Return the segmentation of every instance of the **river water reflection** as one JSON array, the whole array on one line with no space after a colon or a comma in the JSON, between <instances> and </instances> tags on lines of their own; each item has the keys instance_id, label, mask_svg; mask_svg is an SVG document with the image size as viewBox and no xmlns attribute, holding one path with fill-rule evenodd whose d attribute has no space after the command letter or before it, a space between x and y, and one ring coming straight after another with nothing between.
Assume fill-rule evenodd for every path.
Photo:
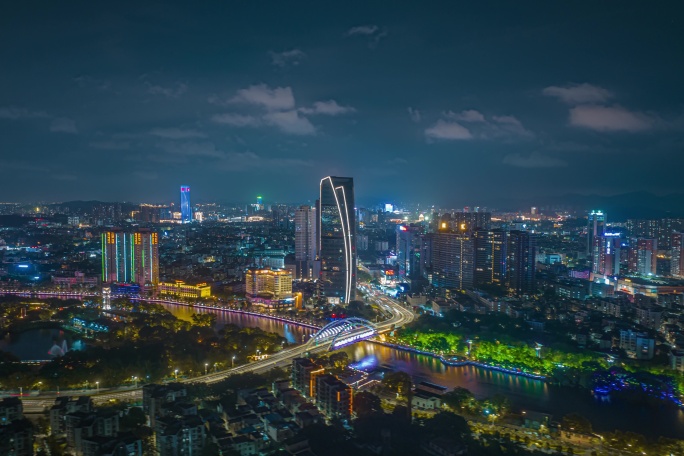
<instances>
[{"instance_id":1,"label":"river water reflection","mask_svg":"<svg viewBox=\"0 0 684 456\"><path fill-rule=\"evenodd\" d=\"M8 352L12 354L23 361L38 361L51 360L54 356L48 353L55 345L60 349L64 347L65 341L67 350L80 350L84 348L84 344L70 332L59 329L31 329L20 333L16 333L6 334L4 338L0 340L0 350Z\"/></svg>"},{"instance_id":2,"label":"river water reflection","mask_svg":"<svg viewBox=\"0 0 684 456\"><path fill-rule=\"evenodd\" d=\"M263 318L250 315L213 309L194 308L187 306L165 303L163 305L172 315L181 320L191 321L191 315L195 313L199 314L208 313L214 313L217 317L215 328L219 331L225 324L233 324L242 327L257 327L265 331L276 333L284 337L288 343L295 344L301 344L302 340L306 340L314 331L307 328L286 323L281 321L267 318Z\"/></svg>"},{"instance_id":3,"label":"river water reflection","mask_svg":"<svg viewBox=\"0 0 684 456\"><path fill-rule=\"evenodd\" d=\"M542 381L472 366L458 367L447 366L432 357L399 350L365 341L343 349L355 361L367 369L375 367L407 372L413 377L414 382L427 381L452 388L457 386L467 388L479 399L490 397L496 394L503 394L509 399L514 410L532 410L551 414L558 422L567 413L579 413L592 421L595 430L602 432L617 429L628 430L653 437L664 436L675 438L684 438L684 412L667 406L657 407L640 406L620 401L605 402L597 400L588 390L553 386Z\"/></svg>"}]
</instances>

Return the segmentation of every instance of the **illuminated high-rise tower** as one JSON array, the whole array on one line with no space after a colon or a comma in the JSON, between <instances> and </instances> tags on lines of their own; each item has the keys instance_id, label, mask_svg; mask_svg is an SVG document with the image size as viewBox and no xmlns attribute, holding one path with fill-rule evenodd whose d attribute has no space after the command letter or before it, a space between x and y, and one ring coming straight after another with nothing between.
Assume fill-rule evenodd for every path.
<instances>
[{"instance_id":1,"label":"illuminated high-rise tower","mask_svg":"<svg viewBox=\"0 0 684 456\"><path fill-rule=\"evenodd\" d=\"M132 234L133 250L132 262L133 274L133 281L141 285L149 284L156 285L159 283L159 266L158 243L158 234L148 229L140 229Z\"/></svg>"},{"instance_id":2,"label":"illuminated high-rise tower","mask_svg":"<svg viewBox=\"0 0 684 456\"><path fill-rule=\"evenodd\" d=\"M320 194L319 205L320 209L317 214L318 230L317 234L320 265L320 290L330 303L342 302L346 304L355 298L357 257L356 252L356 222L354 200L353 178L328 176L322 179L320 183Z\"/></svg>"},{"instance_id":3,"label":"illuminated high-rise tower","mask_svg":"<svg viewBox=\"0 0 684 456\"><path fill-rule=\"evenodd\" d=\"M112 229L102 233L102 283L131 282L132 278L131 257L133 253L131 249L130 234L118 229Z\"/></svg>"},{"instance_id":4,"label":"illuminated high-rise tower","mask_svg":"<svg viewBox=\"0 0 684 456\"><path fill-rule=\"evenodd\" d=\"M302 206L295 210L294 223L295 221L295 246L296 278L303 279L311 278L314 268L314 262L317 256L316 247L317 240L316 229L317 224L316 217L316 209L309 206Z\"/></svg>"},{"instance_id":5,"label":"illuminated high-rise tower","mask_svg":"<svg viewBox=\"0 0 684 456\"><path fill-rule=\"evenodd\" d=\"M586 252L587 256L591 257L593 252L594 237L604 235L607 221L607 216L605 212L598 210L593 210L588 214Z\"/></svg>"},{"instance_id":6,"label":"illuminated high-rise tower","mask_svg":"<svg viewBox=\"0 0 684 456\"><path fill-rule=\"evenodd\" d=\"M180 197L181 219L181 223L188 223L192 222L193 218L192 209L190 201L190 186L180 186Z\"/></svg>"},{"instance_id":7,"label":"illuminated high-rise tower","mask_svg":"<svg viewBox=\"0 0 684 456\"><path fill-rule=\"evenodd\" d=\"M141 285L149 284L156 285L159 281L158 234L148 229L139 229L131 233L119 229L107 230L102 235L102 282L107 283L137 283Z\"/></svg>"},{"instance_id":8,"label":"illuminated high-rise tower","mask_svg":"<svg viewBox=\"0 0 684 456\"><path fill-rule=\"evenodd\" d=\"M526 231L511 230L508 234L506 268L507 266L506 279L508 288L518 294L534 292L536 288L536 272L535 268L536 256L536 238L534 234Z\"/></svg>"}]
</instances>

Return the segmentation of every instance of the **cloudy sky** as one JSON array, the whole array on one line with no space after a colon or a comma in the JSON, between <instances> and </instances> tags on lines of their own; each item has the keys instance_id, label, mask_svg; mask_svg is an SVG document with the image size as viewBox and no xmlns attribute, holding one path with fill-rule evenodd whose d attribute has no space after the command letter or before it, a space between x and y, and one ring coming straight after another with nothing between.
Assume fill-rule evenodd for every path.
<instances>
[{"instance_id":1,"label":"cloudy sky","mask_svg":"<svg viewBox=\"0 0 684 456\"><path fill-rule=\"evenodd\" d=\"M0 168L5 201L92 199L166 202L176 198L179 184L190 184L195 200L244 201L262 193L267 201L297 202L315 199L319 178L329 174L355 177L358 201L396 200L462 204L495 204L498 198L576 193L609 195L633 191L664 193L684 191L681 168L684 164L684 5L680 2L320 2L205 1L191 4L71 2L15 2L4 9L0 19Z\"/></svg>"}]
</instances>

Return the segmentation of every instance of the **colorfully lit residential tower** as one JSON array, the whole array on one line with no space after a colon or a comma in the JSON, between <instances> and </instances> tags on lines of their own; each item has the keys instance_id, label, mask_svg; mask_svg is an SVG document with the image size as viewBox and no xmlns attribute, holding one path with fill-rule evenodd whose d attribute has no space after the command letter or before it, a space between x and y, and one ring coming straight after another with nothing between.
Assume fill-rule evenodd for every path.
<instances>
[{"instance_id":1,"label":"colorfully lit residential tower","mask_svg":"<svg viewBox=\"0 0 684 456\"><path fill-rule=\"evenodd\" d=\"M295 210L294 222L295 226L295 247L296 277L299 279L307 279L313 277L314 265L317 255L316 247L317 243L316 227L317 225L315 208L308 206L301 206Z\"/></svg>"},{"instance_id":2,"label":"colorfully lit residential tower","mask_svg":"<svg viewBox=\"0 0 684 456\"><path fill-rule=\"evenodd\" d=\"M356 247L356 219L355 215L353 178L328 176L322 179L320 183L320 189L319 210L317 215L318 247L320 263L320 292L330 303L348 303L355 298L356 284L356 266L357 262Z\"/></svg>"},{"instance_id":3,"label":"colorfully lit residential tower","mask_svg":"<svg viewBox=\"0 0 684 456\"><path fill-rule=\"evenodd\" d=\"M192 209L190 199L190 186L180 186L180 197L181 219L181 223L191 223L193 219Z\"/></svg>"},{"instance_id":4,"label":"colorfully lit residential tower","mask_svg":"<svg viewBox=\"0 0 684 456\"><path fill-rule=\"evenodd\" d=\"M587 221L587 233L586 252L587 256L592 256L594 239L597 236L602 236L605 231L607 220L607 215L605 212L598 210L593 210L588 214Z\"/></svg>"},{"instance_id":5,"label":"colorfully lit residential tower","mask_svg":"<svg viewBox=\"0 0 684 456\"><path fill-rule=\"evenodd\" d=\"M148 284L155 285L159 282L158 234L148 229L140 229L131 233L118 229L113 229L102 233L102 282L107 283L136 283L142 285Z\"/></svg>"},{"instance_id":6,"label":"colorfully lit residential tower","mask_svg":"<svg viewBox=\"0 0 684 456\"><path fill-rule=\"evenodd\" d=\"M132 235L133 246L132 271L133 281L141 285L149 284L156 285L159 283L159 265L158 242L158 234L148 229L138 229Z\"/></svg>"},{"instance_id":7,"label":"colorfully lit residential tower","mask_svg":"<svg viewBox=\"0 0 684 456\"><path fill-rule=\"evenodd\" d=\"M132 282L133 278L130 258L133 254L131 247L130 234L118 229L112 229L102 233L102 283Z\"/></svg>"}]
</instances>

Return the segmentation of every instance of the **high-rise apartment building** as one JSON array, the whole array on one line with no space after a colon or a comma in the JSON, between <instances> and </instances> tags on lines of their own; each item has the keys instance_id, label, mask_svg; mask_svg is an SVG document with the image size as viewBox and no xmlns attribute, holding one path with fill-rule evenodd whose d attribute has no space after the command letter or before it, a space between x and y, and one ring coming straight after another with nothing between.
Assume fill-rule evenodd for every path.
<instances>
[{"instance_id":1,"label":"high-rise apartment building","mask_svg":"<svg viewBox=\"0 0 684 456\"><path fill-rule=\"evenodd\" d=\"M491 227L491 212L455 212L452 216L452 224L451 228L453 231L464 232L471 232L477 230L489 230Z\"/></svg>"},{"instance_id":2,"label":"high-rise apartment building","mask_svg":"<svg viewBox=\"0 0 684 456\"><path fill-rule=\"evenodd\" d=\"M673 233L684 230L684 219L676 218L665 218L663 219L629 219L626 224L628 235L635 238L652 238L657 240L659 248L666 250L671 248L671 242Z\"/></svg>"},{"instance_id":3,"label":"high-rise apartment building","mask_svg":"<svg viewBox=\"0 0 684 456\"><path fill-rule=\"evenodd\" d=\"M478 230L473 233L475 245L475 255L474 264L475 266L474 279L476 286L488 284L497 285L505 285L506 269L508 232L500 229L493 230Z\"/></svg>"},{"instance_id":4,"label":"high-rise apartment building","mask_svg":"<svg viewBox=\"0 0 684 456\"><path fill-rule=\"evenodd\" d=\"M620 275L620 269L621 245L621 240L619 236L610 236L606 234L601 236L595 236L592 251L592 272L596 274L609 275Z\"/></svg>"},{"instance_id":5,"label":"high-rise apartment building","mask_svg":"<svg viewBox=\"0 0 684 456\"><path fill-rule=\"evenodd\" d=\"M595 236L601 236L605 233L605 229L607 221L607 216L605 212L598 210L593 210L588 214L587 221L586 255L591 257L593 250L593 244Z\"/></svg>"},{"instance_id":6,"label":"high-rise apartment building","mask_svg":"<svg viewBox=\"0 0 684 456\"><path fill-rule=\"evenodd\" d=\"M193 219L192 209L190 199L190 186L180 186L180 199L181 219L181 223L191 223Z\"/></svg>"},{"instance_id":7,"label":"high-rise apartment building","mask_svg":"<svg viewBox=\"0 0 684 456\"><path fill-rule=\"evenodd\" d=\"M116 229L112 229L102 233L101 237L102 249L102 283L127 282L133 282L132 269L132 263L130 259L133 253L131 248L130 235L122 230Z\"/></svg>"},{"instance_id":8,"label":"high-rise apartment building","mask_svg":"<svg viewBox=\"0 0 684 456\"><path fill-rule=\"evenodd\" d=\"M356 221L354 203L354 193L353 178L328 176L322 179L320 183L320 190L319 209L317 213L317 224L318 248L321 268L319 284L321 293L330 303L348 303L355 298L356 284L356 266L357 262L356 247Z\"/></svg>"},{"instance_id":9,"label":"high-rise apartment building","mask_svg":"<svg viewBox=\"0 0 684 456\"><path fill-rule=\"evenodd\" d=\"M421 238L423 231L422 226L402 225L398 225L396 229L396 244L397 264L399 268L399 280L404 281L408 281L415 280L420 278L421 246Z\"/></svg>"},{"instance_id":10,"label":"high-rise apartment building","mask_svg":"<svg viewBox=\"0 0 684 456\"><path fill-rule=\"evenodd\" d=\"M507 284L508 288L518 294L533 292L536 286L536 273L535 269L536 263L536 239L535 235L527 231L521 231L513 230L508 233L506 268Z\"/></svg>"},{"instance_id":11,"label":"high-rise apartment building","mask_svg":"<svg viewBox=\"0 0 684 456\"><path fill-rule=\"evenodd\" d=\"M670 275L677 277L684 277L684 232L674 231L671 236L671 264Z\"/></svg>"},{"instance_id":12,"label":"high-rise apartment building","mask_svg":"<svg viewBox=\"0 0 684 456\"><path fill-rule=\"evenodd\" d=\"M142 285L147 284L157 285L159 282L159 264L158 241L158 234L149 229L138 229L132 235L133 248L132 267L132 274L134 282Z\"/></svg>"},{"instance_id":13,"label":"high-rise apartment building","mask_svg":"<svg viewBox=\"0 0 684 456\"><path fill-rule=\"evenodd\" d=\"M657 271L657 255L658 245L656 239L649 239L639 238L630 240L629 261L629 272L634 274L645 275L656 275Z\"/></svg>"},{"instance_id":14,"label":"high-rise apartment building","mask_svg":"<svg viewBox=\"0 0 684 456\"><path fill-rule=\"evenodd\" d=\"M102 233L102 283L136 283L142 285L157 285L159 281L159 267L158 234L148 229L139 229L130 233L119 229L112 229Z\"/></svg>"},{"instance_id":15,"label":"high-rise apartment building","mask_svg":"<svg viewBox=\"0 0 684 456\"><path fill-rule=\"evenodd\" d=\"M317 246L317 238L316 229L317 225L315 208L308 206L300 206L295 212L295 247L296 277L299 279L308 279L313 278L314 265L317 255L316 244Z\"/></svg>"},{"instance_id":16,"label":"high-rise apartment building","mask_svg":"<svg viewBox=\"0 0 684 456\"><path fill-rule=\"evenodd\" d=\"M432 283L435 287L464 289L473 287L474 281L474 241L470 235L450 232L438 232L431 235L431 265Z\"/></svg>"}]
</instances>

